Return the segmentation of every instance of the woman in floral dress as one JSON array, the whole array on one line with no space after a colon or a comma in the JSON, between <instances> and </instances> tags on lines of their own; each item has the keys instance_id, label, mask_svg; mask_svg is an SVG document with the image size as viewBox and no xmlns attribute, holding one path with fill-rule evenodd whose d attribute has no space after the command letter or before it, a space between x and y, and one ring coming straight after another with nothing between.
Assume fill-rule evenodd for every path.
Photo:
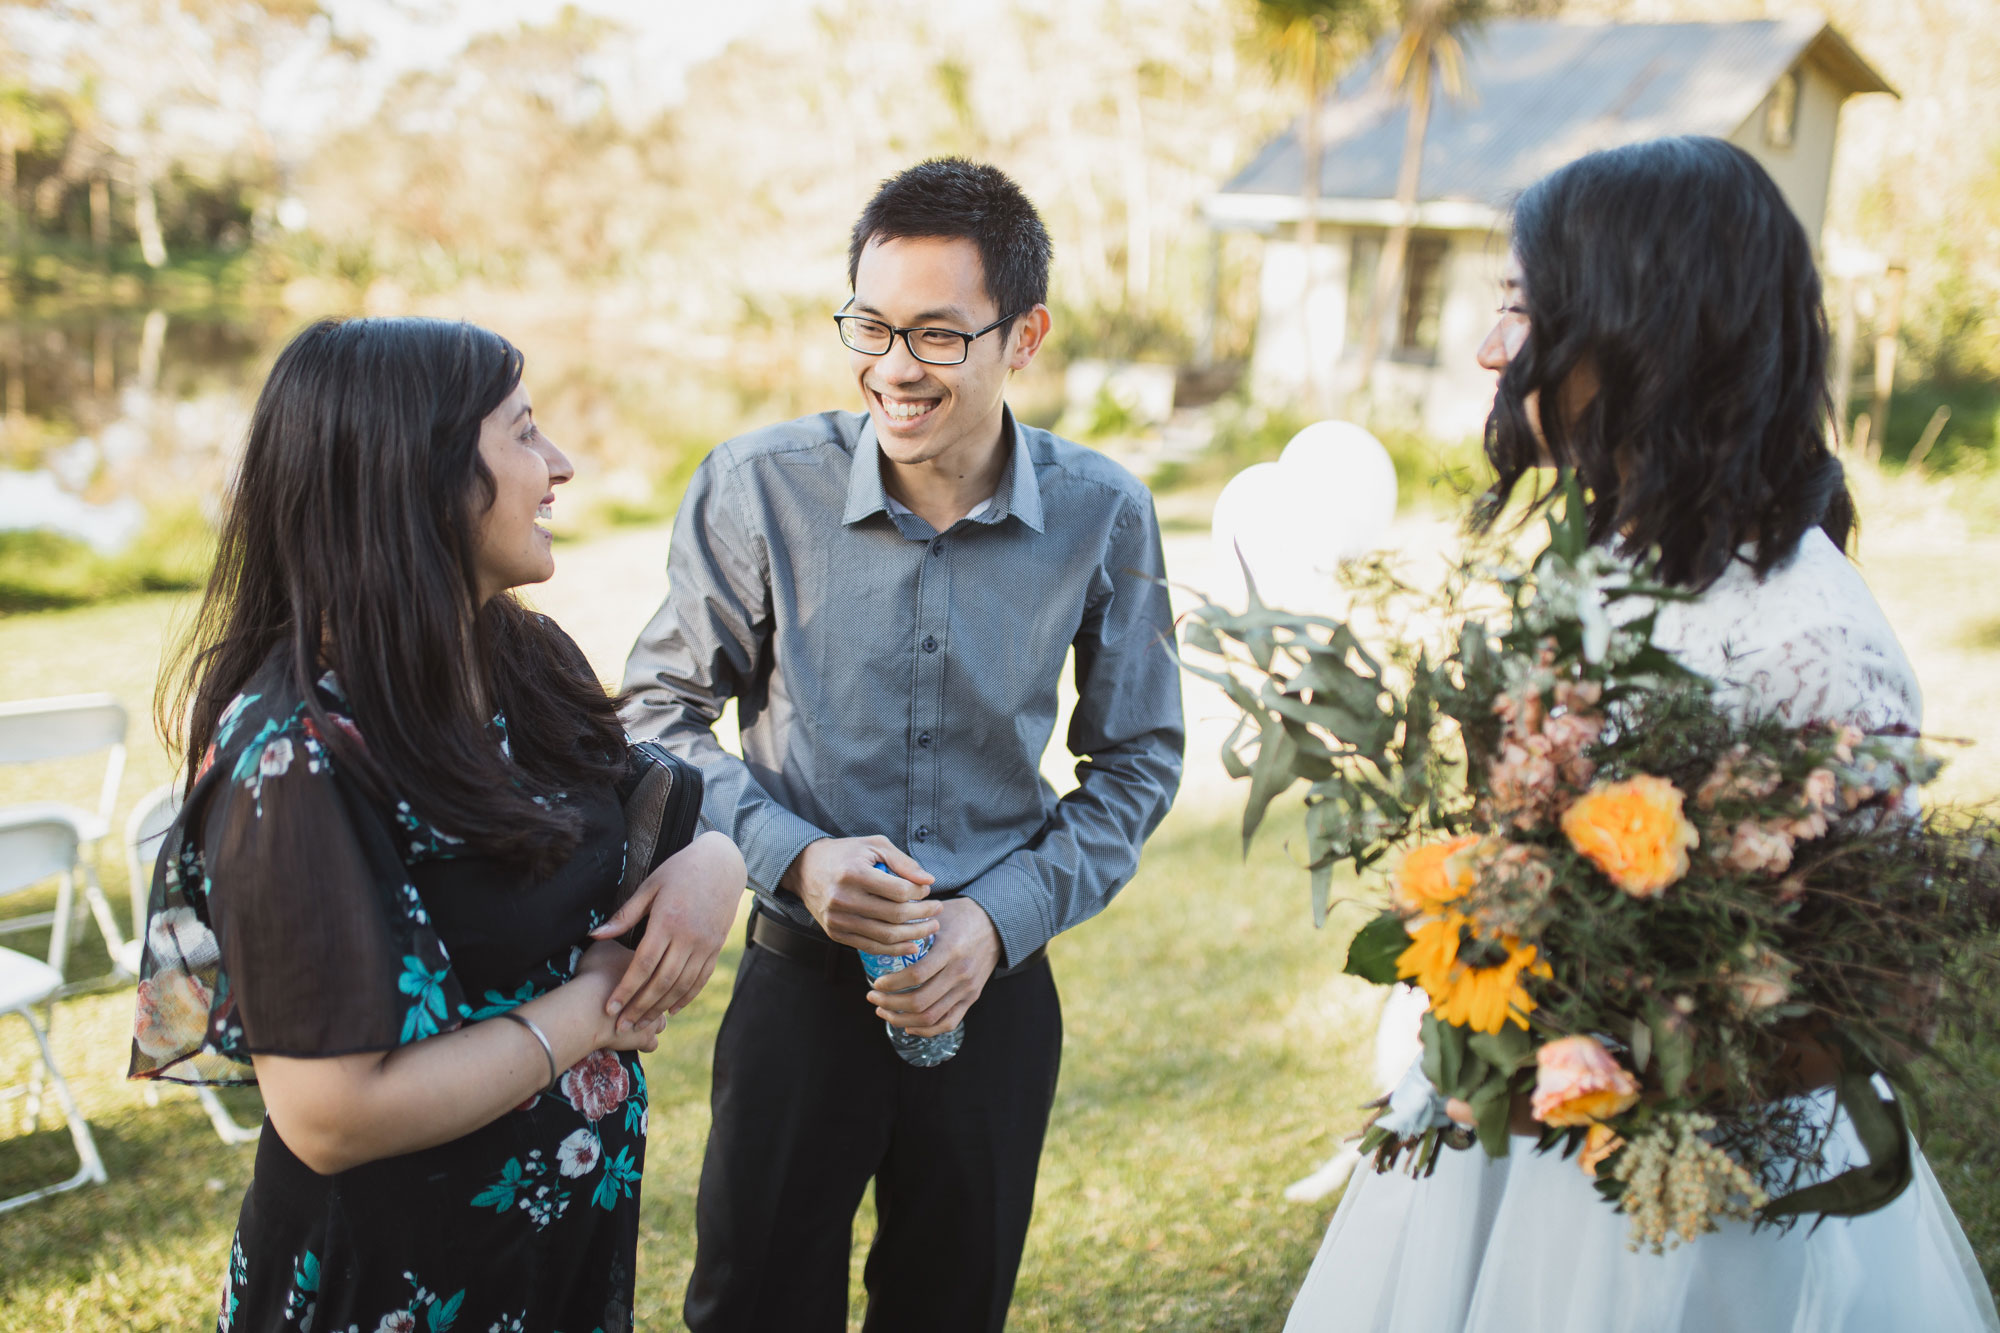
<instances>
[{"instance_id":1,"label":"woman in floral dress","mask_svg":"<svg viewBox=\"0 0 2000 1333\"><path fill-rule=\"evenodd\" d=\"M190 764L186 802L157 863L132 1057L134 1077L261 1085L268 1113L231 1253L218 1328L293 1333L610 1333L630 1327L648 1093L638 1054L706 981L744 885L741 857L721 834L705 834L664 866L614 915L626 844L615 787L626 749L611 703L571 640L507 592L554 572L544 517L571 465L535 425L514 347L473 326L423 320L360 320L313 325L284 350L259 400L209 588L179 672ZM611 941L651 913L638 954Z\"/></svg>"}]
</instances>

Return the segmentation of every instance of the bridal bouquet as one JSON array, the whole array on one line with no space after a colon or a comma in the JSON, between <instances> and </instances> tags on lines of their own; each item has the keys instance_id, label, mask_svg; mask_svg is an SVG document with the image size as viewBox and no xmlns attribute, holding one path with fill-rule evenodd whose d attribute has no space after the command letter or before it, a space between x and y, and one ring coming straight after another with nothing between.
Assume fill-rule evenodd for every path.
<instances>
[{"instance_id":1,"label":"bridal bouquet","mask_svg":"<svg viewBox=\"0 0 2000 1333\"><path fill-rule=\"evenodd\" d=\"M1906 1075L1959 993L1942 984L2000 928L2000 829L1987 817L1920 808L1913 796L1940 768L1916 738L1743 717L1718 684L1688 673L1652 641L1660 605L1683 595L1651 583L1645 566L1588 546L1574 483L1546 550L1524 571L1468 562L1427 602L1378 566L1355 573L1383 623L1420 601L1422 632L1396 634L1372 652L1353 622L1270 609L1251 591L1247 612L1202 606L1185 629L1191 670L1225 688L1244 715L1222 758L1249 785L1245 843L1280 793L1306 782L1303 818L1315 923L1326 921L1336 867L1386 868L1386 905L1352 938L1345 970L1380 984L1408 980L1428 994L1421 1069L1450 1113L1382 1117L1362 1141L1378 1168L1430 1169L1444 1144L1506 1155L1511 1125L1538 1131L1537 1150L1573 1155L1609 1202L1631 1215L1634 1247L1692 1240L1726 1217L1781 1224L1807 1214L1855 1215L1887 1204L1911 1178L1902 1101L1882 1095L1882 1080L1911 1095ZM1829 1083L1868 1158L1858 1166L1828 1156L1833 1118L1803 1092Z\"/></svg>"}]
</instances>

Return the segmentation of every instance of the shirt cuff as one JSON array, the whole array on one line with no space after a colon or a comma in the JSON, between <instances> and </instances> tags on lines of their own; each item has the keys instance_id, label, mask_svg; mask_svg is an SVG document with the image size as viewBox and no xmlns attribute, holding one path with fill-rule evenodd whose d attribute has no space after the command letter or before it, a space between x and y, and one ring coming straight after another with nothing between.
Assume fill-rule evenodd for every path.
<instances>
[{"instance_id":1,"label":"shirt cuff","mask_svg":"<svg viewBox=\"0 0 2000 1333\"><path fill-rule=\"evenodd\" d=\"M1049 941L1053 934L1046 912L1046 890L1024 870L1003 861L962 891L959 896L972 900L985 911L992 922L1000 939L1004 967L1014 967Z\"/></svg>"},{"instance_id":2,"label":"shirt cuff","mask_svg":"<svg viewBox=\"0 0 2000 1333\"><path fill-rule=\"evenodd\" d=\"M779 893L779 881L807 845L829 835L807 821L774 804L770 804L754 818L740 826L739 845L745 859L748 880L753 889L774 897Z\"/></svg>"}]
</instances>

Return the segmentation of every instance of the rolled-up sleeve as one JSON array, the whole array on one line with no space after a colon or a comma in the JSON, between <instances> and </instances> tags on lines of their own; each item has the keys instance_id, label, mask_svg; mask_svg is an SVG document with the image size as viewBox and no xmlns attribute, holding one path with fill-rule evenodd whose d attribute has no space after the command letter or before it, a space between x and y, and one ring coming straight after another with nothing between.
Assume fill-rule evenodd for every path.
<instances>
[{"instance_id":1,"label":"rolled-up sleeve","mask_svg":"<svg viewBox=\"0 0 2000 1333\"><path fill-rule=\"evenodd\" d=\"M1073 643L1078 699L1067 737L1079 780L1031 842L1002 859L962 891L985 910L999 933L1006 965L1014 965L1058 934L1101 911L1136 871L1141 847L1171 806L1180 781L1185 737L1178 662L1173 650L1172 619L1159 529L1150 500L1130 499L1121 509L1105 549L1097 590Z\"/></svg>"},{"instance_id":2,"label":"rolled-up sleeve","mask_svg":"<svg viewBox=\"0 0 2000 1333\"><path fill-rule=\"evenodd\" d=\"M733 487L726 454L718 449L696 469L676 518L668 558L668 595L638 639L626 665L623 687L630 697L621 714L628 733L636 739L656 739L703 771L703 817L734 840L743 853L752 888L774 896L780 878L806 844L828 835L774 800L742 760L722 747L712 730L730 697L743 693L767 652L771 628L767 544L747 516L742 495Z\"/></svg>"}]
</instances>

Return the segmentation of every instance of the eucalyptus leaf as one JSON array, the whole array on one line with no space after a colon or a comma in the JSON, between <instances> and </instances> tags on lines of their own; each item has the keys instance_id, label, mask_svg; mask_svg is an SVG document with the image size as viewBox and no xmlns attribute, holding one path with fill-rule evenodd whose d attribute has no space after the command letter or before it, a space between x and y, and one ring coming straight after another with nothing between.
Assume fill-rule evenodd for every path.
<instances>
[{"instance_id":1,"label":"eucalyptus leaf","mask_svg":"<svg viewBox=\"0 0 2000 1333\"><path fill-rule=\"evenodd\" d=\"M1509 1152L1509 1127L1512 1099L1510 1086L1504 1077L1497 1075L1483 1084L1473 1097L1468 1100L1474 1114L1478 1141L1491 1159L1505 1158Z\"/></svg>"},{"instance_id":2,"label":"eucalyptus leaf","mask_svg":"<svg viewBox=\"0 0 2000 1333\"><path fill-rule=\"evenodd\" d=\"M1289 788L1298 780L1294 765L1297 754L1296 745L1282 726L1266 727L1260 736L1259 751L1250 771L1250 788L1243 817L1242 834L1246 851L1272 800Z\"/></svg>"},{"instance_id":3,"label":"eucalyptus leaf","mask_svg":"<svg viewBox=\"0 0 2000 1333\"><path fill-rule=\"evenodd\" d=\"M1220 638L1214 628L1198 615L1190 618L1183 632L1183 641L1186 645L1217 656L1223 655L1224 649Z\"/></svg>"},{"instance_id":4,"label":"eucalyptus leaf","mask_svg":"<svg viewBox=\"0 0 2000 1333\"><path fill-rule=\"evenodd\" d=\"M1653 1043L1651 1027L1642 1016L1634 1019L1629 1036L1629 1043L1632 1061L1635 1072L1644 1073L1650 1061Z\"/></svg>"},{"instance_id":5,"label":"eucalyptus leaf","mask_svg":"<svg viewBox=\"0 0 2000 1333\"><path fill-rule=\"evenodd\" d=\"M1659 1076L1662 1089L1670 1097L1680 1097L1693 1070L1695 1055L1693 1042L1685 1024L1677 1020L1679 1016L1662 1007L1649 1015L1654 1051L1659 1063Z\"/></svg>"}]
</instances>

